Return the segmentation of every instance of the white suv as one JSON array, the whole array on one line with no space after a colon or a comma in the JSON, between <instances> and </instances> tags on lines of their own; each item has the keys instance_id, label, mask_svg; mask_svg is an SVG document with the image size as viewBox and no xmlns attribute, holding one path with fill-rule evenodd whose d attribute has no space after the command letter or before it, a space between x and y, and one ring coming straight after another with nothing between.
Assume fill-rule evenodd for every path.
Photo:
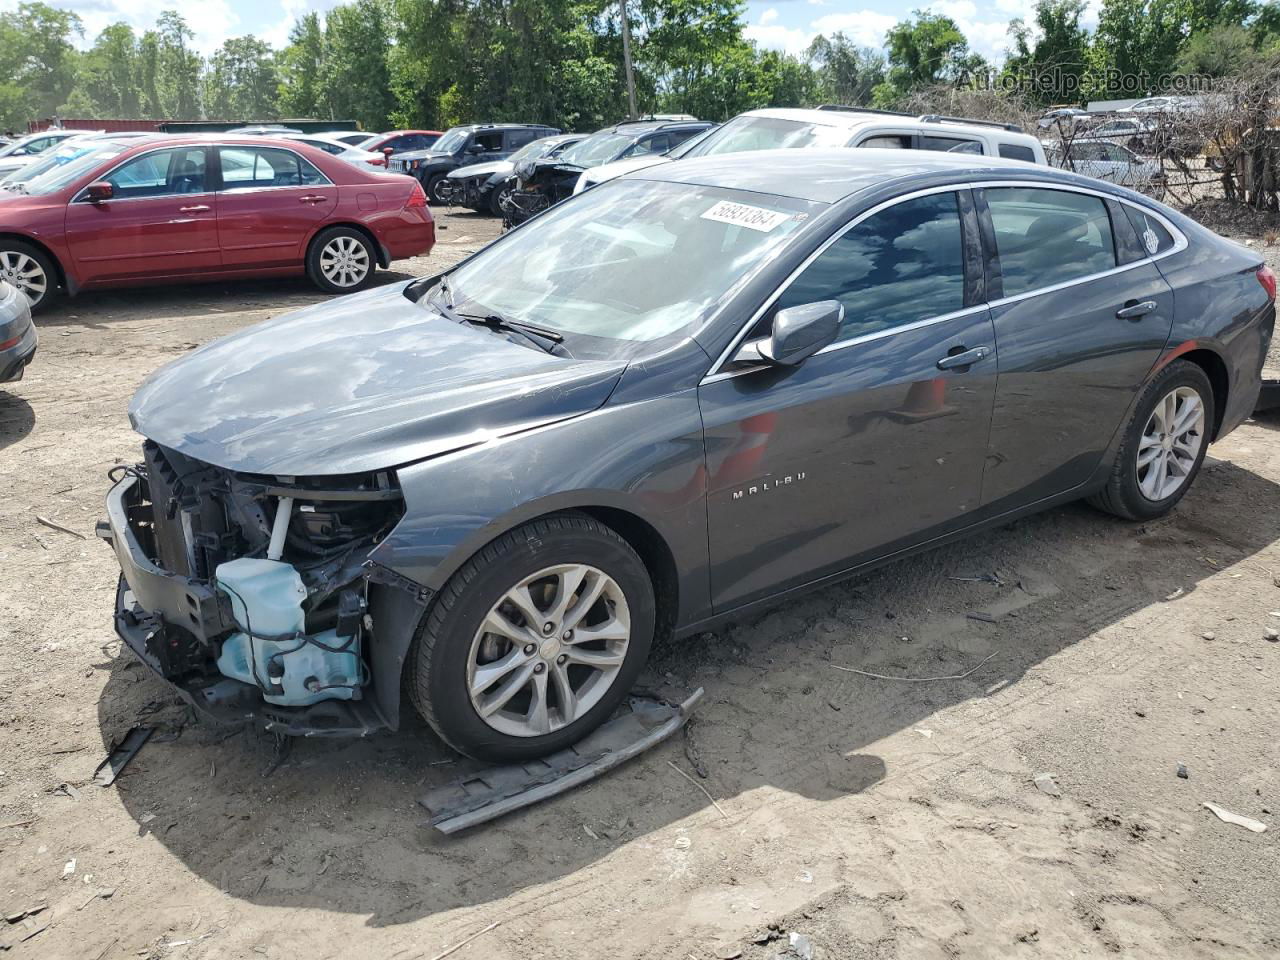
<instances>
[{"instance_id":1,"label":"white suv","mask_svg":"<svg viewBox=\"0 0 1280 960\"><path fill-rule=\"evenodd\" d=\"M628 172L685 157L781 148L834 147L857 147L929 150L978 154L1042 164L1047 162L1042 144L1013 124L932 115L915 115L865 108L828 105L813 109L770 108L751 111L735 117L695 141L685 143L665 155L646 155L586 169L575 187L575 193Z\"/></svg>"}]
</instances>

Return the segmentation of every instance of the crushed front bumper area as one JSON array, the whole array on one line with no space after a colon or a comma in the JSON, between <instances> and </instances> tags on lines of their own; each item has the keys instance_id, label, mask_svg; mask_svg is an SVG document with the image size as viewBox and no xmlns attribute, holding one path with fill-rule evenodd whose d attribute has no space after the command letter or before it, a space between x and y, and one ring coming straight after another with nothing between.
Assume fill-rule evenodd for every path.
<instances>
[{"instance_id":1,"label":"crushed front bumper area","mask_svg":"<svg viewBox=\"0 0 1280 960\"><path fill-rule=\"evenodd\" d=\"M380 570L366 561L369 538L358 538L350 551L330 549L317 558L299 557L298 569L306 574L305 627L296 601L297 632L287 637L264 635L260 629L250 632L249 647L282 649L286 655L320 638L332 644L334 618L345 617L362 665L349 689L311 703L272 704L284 691L266 668L238 678L224 674L225 652L245 642L243 597L234 602L216 572L231 567L244 546L242 535L231 530L228 517L245 509L242 502L224 513L219 498L229 486L236 497L246 489L237 478L221 479L215 469L185 461L175 473L157 459L165 454L149 448L147 464L125 471L107 494L107 519L99 524L97 534L112 546L121 569L114 620L117 634L142 662L168 683L202 716L220 723L258 723L273 732L299 736L363 736L398 723L398 672L393 679L386 662L388 656L403 657L403 639L395 650L372 651L373 620L365 601ZM307 513L296 514L287 533L294 544L324 509L324 498L334 491L318 491ZM264 483L250 506L288 510L293 501ZM411 612L421 607L423 596L414 597L414 603L386 604L386 594L405 592L380 583L377 608ZM174 484L174 477L191 476L197 468L207 474L202 486ZM362 597L361 608L354 616L335 600ZM387 622L388 634L401 637L411 632L405 623ZM185 566L197 575L174 572L168 566ZM307 501L308 490L292 489L301 501ZM148 475L165 471L153 488ZM374 692L375 682L389 689Z\"/></svg>"}]
</instances>

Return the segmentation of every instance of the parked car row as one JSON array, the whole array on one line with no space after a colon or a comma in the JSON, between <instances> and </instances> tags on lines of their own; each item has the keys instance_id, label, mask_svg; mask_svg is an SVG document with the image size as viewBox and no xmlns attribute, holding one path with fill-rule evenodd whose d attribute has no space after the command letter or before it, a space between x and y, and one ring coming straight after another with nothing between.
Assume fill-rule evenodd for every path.
<instances>
[{"instance_id":1,"label":"parked car row","mask_svg":"<svg viewBox=\"0 0 1280 960\"><path fill-rule=\"evenodd\" d=\"M26 294L34 311L44 310L55 297L98 287L305 273L319 288L336 294L358 290L393 259L428 253L435 241L434 222L419 184L365 162L352 163L307 142L308 136L148 135L125 137L98 135L72 140L30 169L34 176L9 184L0 197L0 263L7 264L2 277Z\"/></svg>"}]
</instances>

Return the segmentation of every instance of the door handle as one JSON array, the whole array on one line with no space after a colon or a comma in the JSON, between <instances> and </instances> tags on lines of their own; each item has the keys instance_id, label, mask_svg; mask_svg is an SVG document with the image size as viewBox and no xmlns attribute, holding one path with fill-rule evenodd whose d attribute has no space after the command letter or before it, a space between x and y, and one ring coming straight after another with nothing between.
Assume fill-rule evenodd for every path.
<instances>
[{"instance_id":1,"label":"door handle","mask_svg":"<svg viewBox=\"0 0 1280 960\"><path fill-rule=\"evenodd\" d=\"M1155 301L1148 300L1139 302L1133 301L1128 301L1125 306L1116 311L1116 317L1120 319L1127 319L1136 320L1158 308Z\"/></svg>"},{"instance_id":2,"label":"door handle","mask_svg":"<svg viewBox=\"0 0 1280 960\"><path fill-rule=\"evenodd\" d=\"M989 347L980 346L970 349L965 349L961 347L954 348L948 355L938 360L936 364L938 369L943 370L966 368L986 358L989 352Z\"/></svg>"},{"instance_id":3,"label":"door handle","mask_svg":"<svg viewBox=\"0 0 1280 960\"><path fill-rule=\"evenodd\" d=\"M198 205L179 207L179 212L187 213L206 212L211 209L209 205L200 204Z\"/></svg>"},{"instance_id":4,"label":"door handle","mask_svg":"<svg viewBox=\"0 0 1280 960\"><path fill-rule=\"evenodd\" d=\"M323 195L305 195L299 198L299 202L306 203L316 203L323 202L329 198Z\"/></svg>"}]
</instances>

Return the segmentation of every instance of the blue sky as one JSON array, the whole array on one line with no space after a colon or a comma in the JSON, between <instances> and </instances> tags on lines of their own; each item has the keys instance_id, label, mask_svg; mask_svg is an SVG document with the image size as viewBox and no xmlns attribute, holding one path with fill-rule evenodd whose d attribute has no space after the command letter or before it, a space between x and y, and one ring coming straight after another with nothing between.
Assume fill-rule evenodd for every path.
<instances>
[{"instance_id":1,"label":"blue sky","mask_svg":"<svg viewBox=\"0 0 1280 960\"><path fill-rule=\"evenodd\" d=\"M159 12L167 7L181 9L195 32L197 44L204 54L213 51L227 38L253 32L277 46L282 45L295 18L310 10L327 11L338 0L202 0L195 4L182 4L167 0L52 0L52 5L76 11L85 23L86 46L104 26L122 19L141 29L150 26ZM815 34L842 31L861 45L881 47L885 31L915 8L881 0L749 0L747 12L747 34L763 46L795 52L801 51ZM1030 16L1034 0L936 0L918 5L953 17L965 32L973 48L989 58L1000 59L1007 44L1007 24L1012 18ZM20 0L0 0L0 10L14 8ZM1089 25L1096 23L1096 0L1090 4Z\"/></svg>"}]
</instances>

